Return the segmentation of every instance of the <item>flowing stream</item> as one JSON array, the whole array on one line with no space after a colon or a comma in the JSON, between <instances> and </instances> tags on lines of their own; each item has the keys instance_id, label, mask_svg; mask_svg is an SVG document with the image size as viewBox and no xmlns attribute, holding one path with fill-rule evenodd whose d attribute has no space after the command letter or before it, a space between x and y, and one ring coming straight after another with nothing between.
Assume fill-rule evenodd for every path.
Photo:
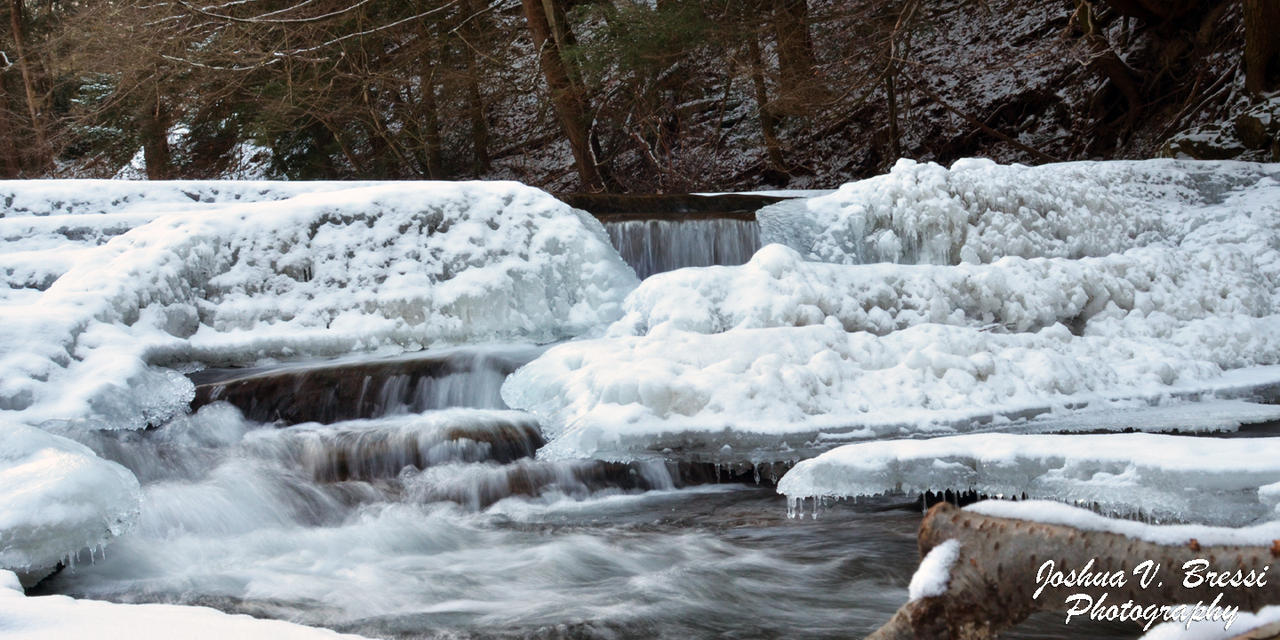
<instances>
[{"instance_id":1,"label":"flowing stream","mask_svg":"<svg viewBox=\"0 0 1280 640\"><path fill-rule=\"evenodd\" d=\"M351 359L253 369L209 370L195 374L198 412L155 430L78 436L101 455L129 467L145 486L139 526L92 559L87 552L36 591L116 601L197 604L379 637L656 638L844 638L861 636L884 623L907 598L906 587L918 561L915 537L921 504L900 497L839 504L816 519L788 519L785 500L767 482L718 480L709 469L671 463L626 464L537 460L533 454L545 442L536 420L505 408L497 391L507 374L542 351L530 345L491 345L430 351L391 359ZM693 224L632 221L609 226L616 243L633 243L652 256L654 241L690 253L635 261L653 272L697 262L744 261L759 238L748 222ZM1035 617L1008 638L1063 637L1060 619ZM1134 637L1133 628L1072 625L1079 637Z\"/></svg>"}]
</instances>

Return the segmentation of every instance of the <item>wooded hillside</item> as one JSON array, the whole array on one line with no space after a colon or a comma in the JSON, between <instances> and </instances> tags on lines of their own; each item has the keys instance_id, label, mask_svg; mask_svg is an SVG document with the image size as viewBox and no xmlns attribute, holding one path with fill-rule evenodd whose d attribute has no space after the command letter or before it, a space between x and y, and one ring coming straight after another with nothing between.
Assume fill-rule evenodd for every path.
<instances>
[{"instance_id":1,"label":"wooded hillside","mask_svg":"<svg viewBox=\"0 0 1280 640\"><path fill-rule=\"evenodd\" d=\"M774 187L822 187L881 172L900 156L945 162L971 154L1027 163L1090 158L1135 158L1163 154L1260 159L1278 157L1280 50L1280 0L656 0L419 0L404 2L361 0L8 0L0 14L8 28L0 37L0 177L65 176L349 178L509 178L557 191L666 192Z\"/></svg>"}]
</instances>

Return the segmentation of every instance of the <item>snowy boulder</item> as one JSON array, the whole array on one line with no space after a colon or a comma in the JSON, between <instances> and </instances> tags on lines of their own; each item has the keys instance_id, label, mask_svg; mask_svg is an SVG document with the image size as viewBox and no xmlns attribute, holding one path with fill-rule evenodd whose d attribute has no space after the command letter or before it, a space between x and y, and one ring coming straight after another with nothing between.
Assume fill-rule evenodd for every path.
<instances>
[{"instance_id":1,"label":"snowy boulder","mask_svg":"<svg viewBox=\"0 0 1280 640\"><path fill-rule=\"evenodd\" d=\"M805 261L799 253L780 244L767 245L744 266L688 269L657 275L646 280L624 301L625 316L610 329L612 335L643 335L661 325L704 333L718 333L733 329L814 325L834 319L848 332L867 331L881 335L927 322L1018 332L1035 331L1060 322L1086 334L1116 331L1114 325L1131 317L1140 322L1156 311L1171 324L1216 315L1266 316L1277 312L1274 279L1257 265L1252 251L1217 245L1189 250L1151 246L1104 257L1080 259L1007 257L990 264L945 266L888 264L844 265Z\"/></svg>"},{"instance_id":2,"label":"snowy boulder","mask_svg":"<svg viewBox=\"0 0 1280 640\"><path fill-rule=\"evenodd\" d=\"M330 356L361 351L400 353L439 344L518 340L544 343L576 335L619 317L622 298L638 283L633 272L623 263L597 221L538 190L513 183L388 183L316 190L257 202L236 201L243 189L225 186L227 199L207 186L163 215L147 208L148 221L87 249L44 290L31 290L0 305L0 372L0 409L31 425L50 420L86 421L105 428L133 428L160 421L182 409L194 394L189 381L165 367L182 363L245 364L266 359ZM119 224L117 218L85 212L66 215L82 225ZM160 185L158 200L174 200L171 186ZM56 242L40 253L57 254ZM209 194L215 203L196 208Z\"/></svg>"},{"instance_id":3,"label":"snowy boulder","mask_svg":"<svg viewBox=\"0 0 1280 640\"><path fill-rule=\"evenodd\" d=\"M139 483L129 471L117 464L99 458L82 445L28 426L0 421L0 568L16 571L25 580L34 581L46 574L60 562L87 548L94 550L128 529L137 518L141 499Z\"/></svg>"},{"instance_id":4,"label":"snowy boulder","mask_svg":"<svg viewBox=\"0 0 1280 640\"><path fill-rule=\"evenodd\" d=\"M890 174L850 184L833 194L759 213L767 235L777 230L790 246L769 244L742 266L685 269L650 277L625 299L623 316L600 338L555 346L507 379L502 395L509 406L537 412L552 438L544 454L624 459L670 453L717 462L769 462L804 458L843 441L910 434L959 432L1046 412L1129 403L1165 404L1166 400L1209 395L1238 383L1242 370L1262 385L1274 380L1280 364L1280 180L1280 166L1243 163L1139 162L1071 163L1024 168L968 159L949 168L902 162ZM1180 428L1208 423L1191 417Z\"/></svg>"},{"instance_id":5,"label":"snowy boulder","mask_svg":"<svg viewBox=\"0 0 1280 640\"><path fill-rule=\"evenodd\" d=\"M1216 524L1239 525L1275 515L1260 488L1280 481L1280 460L1256 453L1271 450L1280 451L1280 438L1214 438L1132 433L1128 434L1057 435L973 434L917 440L889 440L846 445L799 463L778 482L778 491L791 499L871 496L887 493L914 494L952 490L1056 500L1093 505L1109 514L1144 516L1165 520L1192 520Z\"/></svg>"},{"instance_id":6,"label":"snowy boulder","mask_svg":"<svg viewBox=\"0 0 1280 640\"><path fill-rule=\"evenodd\" d=\"M1226 162L1150 161L1075 162L1037 166L1001 165L983 159L962 159L949 167L901 159L888 174L847 184L831 195L766 207L757 212L764 242L785 242L811 259L848 264L879 262L954 264L962 262L990 262L1005 256L1074 258L1103 255L1177 239L1187 231L1184 213L1220 202L1224 194L1274 184L1279 169L1265 165Z\"/></svg>"},{"instance_id":7,"label":"snowy boulder","mask_svg":"<svg viewBox=\"0 0 1280 640\"><path fill-rule=\"evenodd\" d=\"M881 337L867 332L848 333L837 323L729 331L713 334L689 332L662 325L645 336L582 340L555 346L508 378L502 390L506 404L538 414L551 441L539 455L624 460L670 451L713 462L766 462L800 459L845 441L917 433L947 434L982 428L993 419L1019 418L1059 409L1133 398L1155 402L1173 392L1190 393L1215 387L1226 366L1280 361L1280 332L1275 318L1200 319L1172 329L1164 339L1141 335L1075 336L1060 323L1033 333L997 333L969 327L922 323Z\"/></svg>"}]
</instances>

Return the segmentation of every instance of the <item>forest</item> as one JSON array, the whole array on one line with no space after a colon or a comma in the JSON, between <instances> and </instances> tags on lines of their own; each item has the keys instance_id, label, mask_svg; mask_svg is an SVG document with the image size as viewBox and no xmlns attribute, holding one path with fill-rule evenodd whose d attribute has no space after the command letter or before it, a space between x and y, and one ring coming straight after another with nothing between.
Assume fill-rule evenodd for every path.
<instances>
[{"instance_id":1,"label":"forest","mask_svg":"<svg viewBox=\"0 0 1280 640\"><path fill-rule=\"evenodd\" d=\"M761 188L820 188L882 173L900 156L946 163L968 155L1020 163L1171 156L1276 160L1280 41L1268 27L1280 22L1278 0L648 0L418 0L403 2L360 0L9 0L0 11L0 177L69 177L347 179L513 179L556 192L660 193Z\"/></svg>"}]
</instances>

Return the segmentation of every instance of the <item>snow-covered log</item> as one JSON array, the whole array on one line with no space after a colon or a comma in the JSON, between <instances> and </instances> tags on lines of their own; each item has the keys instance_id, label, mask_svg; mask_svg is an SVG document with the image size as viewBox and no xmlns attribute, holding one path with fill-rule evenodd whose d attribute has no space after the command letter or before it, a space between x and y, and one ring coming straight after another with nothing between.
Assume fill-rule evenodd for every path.
<instances>
[{"instance_id":1,"label":"snow-covered log","mask_svg":"<svg viewBox=\"0 0 1280 640\"><path fill-rule=\"evenodd\" d=\"M1146 627L1149 613L1154 624L1194 614L1197 601L1207 611L1216 604L1227 617L1230 607L1238 607L1238 616L1280 603L1280 580L1267 572L1280 561L1280 538L1280 523L1269 523L1244 530L1184 525L1158 526L1103 518L1086 511L1054 503L1027 502L1017 503L983 502L963 510L943 502L931 508L919 530L919 547L923 557L933 559L931 551L945 544L959 549L947 563L929 562L930 580L919 579L938 588L925 591L902 607L888 623L868 637L875 640L923 638L991 639L1038 611L1051 611L1069 615L1066 625L1090 618L1094 606L1107 615L1111 606L1135 616L1137 628ZM1222 630L1236 634L1247 629L1236 627Z\"/></svg>"}]
</instances>

